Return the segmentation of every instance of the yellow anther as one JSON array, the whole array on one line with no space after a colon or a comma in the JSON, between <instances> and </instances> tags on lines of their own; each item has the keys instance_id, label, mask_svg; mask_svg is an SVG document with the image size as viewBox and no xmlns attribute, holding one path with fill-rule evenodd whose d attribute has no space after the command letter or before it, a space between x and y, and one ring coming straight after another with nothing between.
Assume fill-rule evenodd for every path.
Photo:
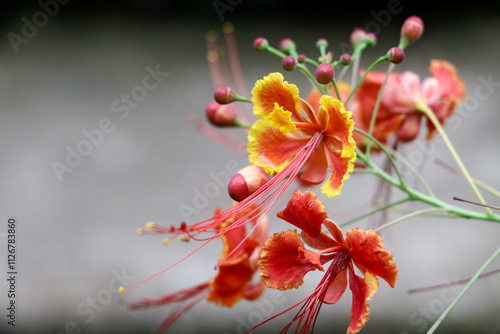
<instances>
[{"instance_id":1,"label":"yellow anther","mask_svg":"<svg viewBox=\"0 0 500 334\"><path fill-rule=\"evenodd\" d=\"M140 236L144 234L144 230L141 228L137 228L136 233Z\"/></svg>"},{"instance_id":2,"label":"yellow anther","mask_svg":"<svg viewBox=\"0 0 500 334\"><path fill-rule=\"evenodd\" d=\"M120 286L119 291L121 293L125 293L125 288L122 286Z\"/></svg>"},{"instance_id":3,"label":"yellow anther","mask_svg":"<svg viewBox=\"0 0 500 334\"><path fill-rule=\"evenodd\" d=\"M217 33L213 30L211 30L206 33L206 39L209 41L215 41L217 37Z\"/></svg>"},{"instance_id":4,"label":"yellow anther","mask_svg":"<svg viewBox=\"0 0 500 334\"><path fill-rule=\"evenodd\" d=\"M218 57L218 56L217 52L212 50L212 51L207 52L207 61L211 63L213 63L217 61Z\"/></svg>"},{"instance_id":5,"label":"yellow anther","mask_svg":"<svg viewBox=\"0 0 500 334\"><path fill-rule=\"evenodd\" d=\"M180 235L179 237L178 235L178 240L183 242L187 242L189 241L189 237L188 237L184 235Z\"/></svg>"},{"instance_id":6,"label":"yellow anther","mask_svg":"<svg viewBox=\"0 0 500 334\"><path fill-rule=\"evenodd\" d=\"M149 230L153 229L155 225L154 222L150 221L146 224L146 228Z\"/></svg>"},{"instance_id":7,"label":"yellow anther","mask_svg":"<svg viewBox=\"0 0 500 334\"><path fill-rule=\"evenodd\" d=\"M226 33L230 33L234 31L234 25L232 23L228 22L223 25L223 31Z\"/></svg>"},{"instance_id":8,"label":"yellow anther","mask_svg":"<svg viewBox=\"0 0 500 334\"><path fill-rule=\"evenodd\" d=\"M164 245L168 245L170 243L170 239L168 238L164 238L163 241Z\"/></svg>"}]
</instances>

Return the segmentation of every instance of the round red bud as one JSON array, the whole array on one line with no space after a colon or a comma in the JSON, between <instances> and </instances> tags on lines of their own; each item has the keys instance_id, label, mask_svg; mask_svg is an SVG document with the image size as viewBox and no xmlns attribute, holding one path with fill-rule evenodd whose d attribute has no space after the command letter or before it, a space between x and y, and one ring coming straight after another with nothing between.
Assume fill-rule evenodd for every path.
<instances>
[{"instance_id":1,"label":"round red bud","mask_svg":"<svg viewBox=\"0 0 500 334\"><path fill-rule=\"evenodd\" d=\"M366 37L366 31L360 28L355 28L351 33L350 37L350 41L352 45L356 46L364 42L365 37Z\"/></svg>"},{"instance_id":2,"label":"round red bud","mask_svg":"<svg viewBox=\"0 0 500 334\"><path fill-rule=\"evenodd\" d=\"M229 87L225 86L220 86L215 90L214 95L214 99L220 104L227 104L232 102L235 101L235 94L233 90Z\"/></svg>"},{"instance_id":3,"label":"round red bud","mask_svg":"<svg viewBox=\"0 0 500 334\"><path fill-rule=\"evenodd\" d=\"M253 44L255 48L259 51L261 51L265 50L268 46L269 45L267 39L263 38L264 37L260 37L255 39Z\"/></svg>"},{"instance_id":4,"label":"round red bud","mask_svg":"<svg viewBox=\"0 0 500 334\"><path fill-rule=\"evenodd\" d=\"M297 65L297 61L295 57L290 55L283 58L282 63L283 69L287 71L291 71L295 69Z\"/></svg>"},{"instance_id":5,"label":"round red bud","mask_svg":"<svg viewBox=\"0 0 500 334\"><path fill-rule=\"evenodd\" d=\"M398 64L402 62L404 60L405 54L403 50L401 48L397 47L394 47L390 49L387 54L389 61L394 64Z\"/></svg>"},{"instance_id":6,"label":"round red bud","mask_svg":"<svg viewBox=\"0 0 500 334\"><path fill-rule=\"evenodd\" d=\"M225 105L221 105L215 101L211 101L207 106L205 110L205 114L210 123L216 126L222 127L233 126L235 122L236 115L234 109L229 106Z\"/></svg>"},{"instance_id":7,"label":"round red bud","mask_svg":"<svg viewBox=\"0 0 500 334\"><path fill-rule=\"evenodd\" d=\"M407 42L405 43L411 43L415 41L421 37L423 33L424 29L424 25L423 21L420 17L416 16L409 16L405 21L402 26L401 31L401 38Z\"/></svg>"},{"instance_id":8,"label":"round red bud","mask_svg":"<svg viewBox=\"0 0 500 334\"><path fill-rule=\"evenodd\" d=\"M377 42L377 38L375 34L373 33L367 33L366 35L367 45L370 46L375 46Z\"/></svg>"},{"instance_id":9,"label":"round red bud","mask_svg":"<svg viewBox=\"0 0 500 334\"><path fill-rule=\"evenodd\" d=\"M296 46L294 41L292 39L288 38L285 38L281 40L279 44L279 49L283 52L288 54L293 50L294 50Z\"/></svg>"},{"instance_id":10,"label":"round red bud","mask_svg":"<svg viewBox=\"0 0 500 334\"><path fill-rule=\"evenodd\" d=\"M319 48L324 47L325 49L328 45L328 43L326 39L325 38L321 38L319 39L318 39L316 43L316 47Z\"/></svg>"},{"instance_id":11,"label":"round red bud","mask_svg":"<svg viewBox=\"0 0 500 334\"><path fill-rule=\"evenodd\" d=\"M306 56L304 54L300 54L298 57L298 63L302 64L303 63L306 61Z\"/></svg>"},{"instance_id":12,"label":"round red bud","mask_svg":"<svg viewBox=\"0 0 500 334\"><path fill-rule=\"evenodd\" d=\"M329 63L321 63L317 68L315 72L315 76L317 81L321 84L327 84L331 82L333 80L334 76L334 71L333 66Z\"/></svg>"},{"instance_id":13,"label":"round red bud","mask_svg":"<svg viewBox=\"0 0 500 334\"><path fill-rule=\"evenodd\" d=\"M349 54L345 53L340 56L340 60L341 64L343 64L345 66L349 65L351 62L351 56Z\"/></svg>"},{"instance_id":14,"label":"round red bud","mask_svg":"<svg viewBox=\"0 0 500 334\"><path fill-rule=\"evenodd\" d=\"M232 199L239 202L251 195L256 191L268 181L270 180L270 177L261 166L251 165L242 169L236 174L233 177L230 181L228 187L228 193Z\"/></svg>"}]
</instances>

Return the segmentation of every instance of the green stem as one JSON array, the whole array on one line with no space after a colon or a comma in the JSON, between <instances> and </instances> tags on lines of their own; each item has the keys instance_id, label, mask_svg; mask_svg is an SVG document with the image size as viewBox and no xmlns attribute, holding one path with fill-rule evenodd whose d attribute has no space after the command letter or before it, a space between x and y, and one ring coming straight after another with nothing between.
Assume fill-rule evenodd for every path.
<instances>
[{"instance_id":1,"label":"green stem","mask_svg":"<svg viewBox=\"0 0 500 334\"><path fill-rule=\"evenodd\" d=\"M371 71L379 64L387 60L388 60L388 58L386 54L378 59L373 63L370 66L365 72L358 82L357 82L355 87L354 88L350 93L350 94L345 102L345 104L349 104L348 103L353 96L359 86L364 80L365 78L368 74Z\"/></svg>"},{"instance_id":2,"label":"green stem","mask_svg":"<svg viewBox=\"0 0 500 334\"><path fill-rule=\"evenodd\" d=\"M432 334L438 327L444 319L450 312L469 289L487 268L495 259L496 257L500 255L500 246L481 267L470 280L455 299L445 310L434 323L432 327L427 331L427 334Z\"/></svg>"},{"instance_id":3,"label":"green stem","mask_svg":"<svg viewBox=\"0 0 500 334\"><path fill-rule=\"evenodd\" d=\"M429 208L427 209L419 210L398 218L394 220L382 225L372 230L376 233L380 232L382 230L398 223L407 219L432 212L439 211L443 211L446 209L440 208Z\"/></svg>"},{"instance_id":4,"label":"green stem","mask_svg":"<svg viewBox=\"0 0 500 334\"><path fill-rule=\"evenodd\" d=\"M315 87L316 87L321 94L326 94L324 87L317 82L317 81L308 70L307 68L300 64L297 64L297 69L298 69L304 73Z\"/></svg>"},{"instance_id":5,"label":"green stem","mask_svg":"<svg viewBox=\"0 0 500 334\"><path fill-rule=\"evenodd\" d=\"M368 217L381 211L382 211L386 210L390 208L409 201L411 200L410 198L407 198L400 200L377 208L369 212L354 218L338 226L342 227L346 226L362 219Z\"/></svg>"},{"instance_id":6,"label":"green stem","mask_svg":"<svg viewBox=\"0 0 500 334\"><path fill-rule=\"evenodd\" d=\"M435 127L445 143L447 145L448 149L454 158L460 169L476 195L482 204L486 205L485 201L468 172L451 142L448 137L441 124L435 115L431 108L429 108L425 101L421 100L416 102L416 109L424 113ZM484 208L488 214L492 214L491 210L487 207Z\"/></svg>"}]
</instances>

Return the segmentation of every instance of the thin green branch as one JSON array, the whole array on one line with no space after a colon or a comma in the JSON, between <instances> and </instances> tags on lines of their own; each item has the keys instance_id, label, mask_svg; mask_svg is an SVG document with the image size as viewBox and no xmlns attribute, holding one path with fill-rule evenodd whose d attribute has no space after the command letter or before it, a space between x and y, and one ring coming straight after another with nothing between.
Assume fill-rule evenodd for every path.
<instances>
[{"instance_id":1,"label":"thin green branch","mask_svg":"<svg viewBox=\"0 0 500 334\"><path fill-rule=\"evenodd\" d=\"M404 198L404 199L379 207L373 210L362 215L356 217L338 226L342 227L346 226L362 219L368 217L381 211L383 211L391 208L398 205L402 204L411 200L410 198Z\"/></svg>"},{"instance_id":2,"label":"thin green branch","mask_svg":"<svg viewBox=\"0 0 500 334\"><path fill-rule=\"evenodd\" d=\"M448 306L434 323L432 327L427 331L427 334L431 334L435 332L435 331L439 326L445 318L456 305L469 289L487 268L495 259L496 257L500 255L500 246L481 267L470 280L451 304Z\"/></svg>"}]
</instances>

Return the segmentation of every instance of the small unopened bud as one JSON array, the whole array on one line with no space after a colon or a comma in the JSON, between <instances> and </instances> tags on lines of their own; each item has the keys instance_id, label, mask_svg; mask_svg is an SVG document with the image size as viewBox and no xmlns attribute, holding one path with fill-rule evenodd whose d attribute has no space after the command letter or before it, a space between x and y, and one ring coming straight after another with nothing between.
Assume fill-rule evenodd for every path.
<instances>
[{"instance_id":1,"label":"small unopened bud","mask_svg":"<svg viewBox=\"0 0 500 334\"><path fill-rule=\"evenodd\" d=\"M279 44L279 49L283 52L287 54L290 54L294 52L296 47L295 43L292 39L288 38L285 38L281 40Z\"/></svg>"},{"instance_id":2,"label":"small unopened bud","mask_svg":"<svg viewBox=\"0 0 500 334\"><path fill-rule=\"evenodd\" d=\"M365 38L368 46L375 46L377 42L377 38L375 34L373 33L367 33Z\"/></svg>"},{"instance_id":3,"label":"small unopened bud","mask_svg":"<svg viewBox=\"0 0 500 334\"><path fill-rule=\"evenodd\" d=\"M334 71L333 66L329 63L321 63L317 68L315 72L315 76L317 81L321 84L327 84L331 82L333 80L334 76Z\"/></svg>"},{"instance_id":4,"label":"small unopened bud","mask_svg":"<svg viewBox=\"0 0 500 334\"><path fill-rule=\"evenodd\" d=\"M414 42L422 36L424 29L424 24L421 18L417 16L409 16L405 21L402 26L401 31L401 39L404 46Z\"/></svg>"},{"instance_id":5,"label":"small unopened bud","mask_svg":"<svg viewBox=\"0 0 500 334\"><path fill-rule=\"evenodd\" d=\"M215 101L211 101L206 107L205 112L206 117L213 125L221 127L234 126L235 122L236 115L234 109L229 106L225 105L221 105Z\"/></svg>"},{"instance_id":6,"label":"small unopened bud","mask_svg":"<svg viewBox=\"0 0 500 334\"><path fill-rule=\"evenodd\" d=\"M295 69L297 65L297 61L295 57L290 55L283 58L282 63L283 69L287 71L291 71Z\"/></svg>"},{"instance_id":7,"label":"small unopened bud","mask_svg":"<svg viewBox=\"0 0 500 334\"><path fill-rule=\"evenodd\" d=\"M215 90L214 95L214 99L220 104L227 104L232 102L235 101L235 94L233 90L229 87L225 86L220 86Z\"/></svg>"},{"instance_id":8,"label":"small unopened bud","mask_svg":"<svg viewBox=\"0 0 500 334\"><path fill-rule=\"evenodd\" d=\"M326 48L328 45L328 43L326 39L325 38L321 38L317 40L316 45L317 48Z\"/></svg>"},{"instance_id":9,"label":"small unopened bud","mask_svg":"<svg viewBox=\"0 0 500 334\"><path fill-rule=\"evenodd\" d=\"M400 48L398 47L394 47L390 49L387 54L388 58L391 63L397 64L401 63L404 59L405 55L404 51Z\"/></svg>"},{"instance_id":10,"label":"small unopened bud","mask_svg":"<svg viewBox=\"0 0 500 334\"><path fill-rule=\"evenodd\" d=\"M242 169L236 174L233 177L230 181L228 187L228 192L232 199L239 202L243 200L252 194L256 191L268 181L270 180L270 177L261 166L251 165Z\"/></svg>"},{"instance_id":11,"label":"small unopened bud","mask_svg":"<svg viewBox=\"0 0 500 334\"><path fill-rule=\"evenodd\" d=\"M366 31L360 28L356 28L351 32L350 37L350 41L352 45L356 47L357 46L364 42L366 35Z\"/></svg>"},{"instance_id":12,"label":"small unopened bud","mask_svg":"<svg viewBox=\"0 0 500 334\"><path fill-rule=\"evenodd\" d=\"M349 54L345 53L340 56L340 61L342 65L346 66L350 64L351 62L351 56Z\"/></svg>"},{"instance_id":13,"label":"small unopened bud","mask_svg":"<svg viewBox=\"0 0 500 334\"><path fill-rule=\"evenodd\" d=\"M255 39L253 44L255 48L259 51L264 51L268 46L269 45L267 39L263 38L264 37L260 37Z\"/></svg>"},{"instance_id":14,"label":"small unopened bud","mask_svg":"<svg viewBox=\"0 0 500 334\"><path fill-rule=\"evenodd\" d=\"M304 54L300 54L298 57L298 63L302 64L303 63L306 61L306 56Z\"/></svg>"}]
</instances>

